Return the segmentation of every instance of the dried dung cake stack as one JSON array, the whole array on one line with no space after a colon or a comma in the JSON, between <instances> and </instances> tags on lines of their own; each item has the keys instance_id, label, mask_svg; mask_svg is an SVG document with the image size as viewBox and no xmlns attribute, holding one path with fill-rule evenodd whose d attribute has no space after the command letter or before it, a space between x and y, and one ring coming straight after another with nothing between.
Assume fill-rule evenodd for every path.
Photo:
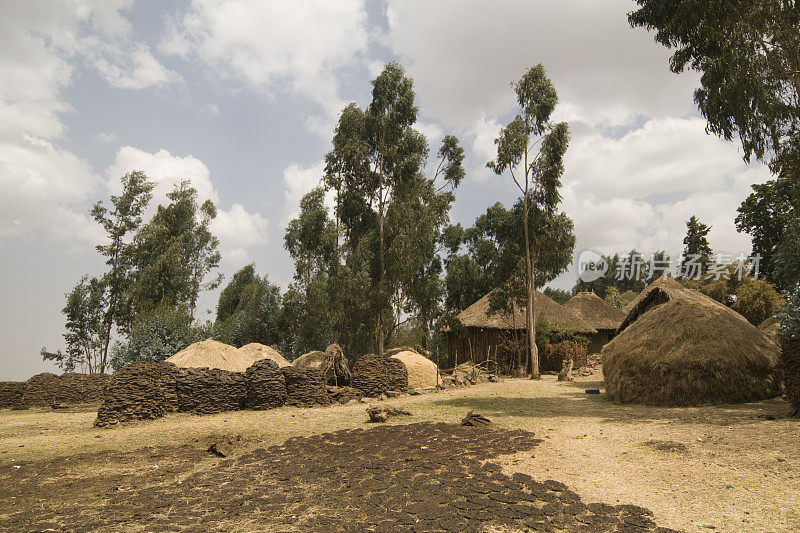
<instances>
[{"instance_id":1,"label":"dried dung cake stack","mask_svg":"<svg viewBox=\"0 0 800 533\"><path fill-rule=\"evenodd\" d=\"M177 388L179 408L180 412L192 412L198 414L211 414L240 409L244 407L247 391L246 379L244 373L238 372L232 372L215 368L190 368L181 370L177 377Z\"/></svg>"},{"instance_id":2,"label":"dried dung cake stack","mask_svg":"<svg viewBox=\"0 0 800 533\"><path fill-rule=\"evenodd\" d=\"M325 380L321 371L315 368L308 368L302 369L292 366L281 369L285 378L287 393L287 400L285 404L302 407L310 407L316 405L330 405L330 400L327 393Z\"/></svg>"},{"instance_id":3,"label":"dried dung cake stack","mask_svg":"<svg viewBox=\"0 0 800 533\"><path fill-rule=\"evenodd\" d=\"M407 389L434 387L438 385L438 367L434 362L415 351L409 349L405 349L395 353L389 352L391 355L390 360L394 359L399 361L405 366L407 373Z\"/></svg>"},{"instance_id":4,"label":"dried dung cake stack","mask_svg":"<svg viewBox=\"0 0 800 533\"><path fill-rule=\"evenodd\" d=\"M800 417L800 339L784 342L782 351L781 360L783 368L785 388L786 395L792 407L792 416L796 416Z\"/></svg>"},{"instance_id":5,"label":"dried dung cake stack","mask_svg":"<svg viewBox=\"0 0 800 533\"><path fill-rule=\"evenodd\" d=\"M84 374L69 372L61 375L58 380L56 388L54 392L54 402L58 403L73 404L80 404L85 402L85 396L86 382Z\"/></svg>"},{"instance_id":6,"label":"dried dung cake stack","mask_svg":"<svg viewBox=\"0 0 800 533\"><path fill-rule=\"evenodd\" d=\"M34 375L25 382L23 398L23 404L31 406L51 406L56 400L56 393L59 387L60 381L58 376L52 373L47 372Z\"/></svg>"},{"instance_id":7,"label":"dried dung cake stack","mask_svg":"<svg viewBox=\"0 0 800 533\"><path fill-rule=\"evenodd\" d=\"M116 372L112 375L105 389L103 404L98 411L95 426L103 427L133 420L143 420L159 418L169 411L170 377L174 371L174 367L166 363L156 363L141 361L135 363Z\"/></svg>"},{"instance_id":8,"label":"dried dung cake stack","mask_svg":"<svg viewBox=\"0 0 800 533\"><path fill-rule=\"evenodd\" d=\"M238 350L242 355L249 360L256 361L260 359L270 359L276 363L281 368L288 366L292 364L287 360L276 350L269 346L259 343L251 343L239 348Z\"/></svg>"},{"instance_id":9,"label":"dried dung cake stack","mask_svg":"<svg viewBox=\"0 0 800 533\"><path fill-rule=\"evenodd\" d=\"M540 355L540 369L543 371L560 371L563 366L563 362L572 358L574 364L573 368L577 369L586 367L588 364L588 353L587 346L572 342L560 342L558 343L545 343L544 347Z\"/></svg>"},{"instance_id":10,"label":"dried dung cake stack","mask_svg":"<svg viewBox=\"0 0 800 533\"><path fill-rule=\"evenodd\" d=\"M312 351L301 356L292 363L293 367L301 369L308 368L317 368L322 372L327 383L334 386L345 386L349 384L351 379L351 373L342 349L338 344L332 344L327 347L325 351Z\"/></svg>"},{"instance_id":11,"label":"dried dung cake stack","mask_svg":"<svg viewBox=\"0 0 800 533\"><path fill-rule=\"evenodd\" d=\"M385 359L389 374L388 375L388 384L389 390L393 391L404 392L408 390L408 372L404 363L398 359L394 358Z\"/></svg>"},{"instance_id":12,"label":"dried dung cake stack","mask_svg":"<svg viewBox=\"0 0 800 533\"><path fill-rule=\"evenodd\" d=\"M284 405L287 399L287 391L285 378L277 363L271 359L264 359L256 362L248 368L245 374L247 383L246 408L257 410L274 408Z\"/></svg>"},{"instance_id":13,"label":"dried dung cake stack","mask_svg":"<svg viewBox=\"0 0 800 533\"><path fill-rule=\"evenodd\" d=\"M25 383L21 382L5 381L7 382L0 382L0 408L9 408L23 404L23 395Z\"/></svg>"},{"instance_id":14,"label":"dried dung cake stack","mask_svg":"<svg viewBox=\"0 0 800 533\"><path fill-rule=\"evenodd\" d=\"M353 373L351 381L352 386L362 391L366 396L373 397L380 396L390 389L390 376L393 372L386 360L374 354L365 354L357 360L353 367Z\"/></svg>"},{"instance_id":15,"label":"dried dung cake stack","mask_svg":"<svg viewBox=\"0 0 800 533\"><path fill-rule=\"evenodd\" d=\"M104 389L109 381L111 376L109 374L101 373L96 373L92 374L84 375L84 386L84 403L95 403L102 402Z\"/></svg>"}]
</instances>

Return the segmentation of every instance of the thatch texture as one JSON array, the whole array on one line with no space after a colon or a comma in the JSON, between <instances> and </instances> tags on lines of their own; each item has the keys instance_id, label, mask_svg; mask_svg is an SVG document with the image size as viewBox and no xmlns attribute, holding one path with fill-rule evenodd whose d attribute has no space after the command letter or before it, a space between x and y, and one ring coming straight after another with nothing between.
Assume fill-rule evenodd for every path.
<instances>
[{"instance_id":1,"label":"thatch texture","mask_svg":"<svg viewBox=\"0 0 800 533\"><path fill-rule=\"evenodd\" d=\"M288 366L292 364L279 353L278 351L271 347L260 343L251 343L239 348L238 351L248 360L257 361L261 359L269 359L273 361L281 368Z\"/></svg>"},{"instance_id":2,"label":"thatch texture","mask_svg":"<svg viewBox=\"0 0 800 533\"><path fill-rule=\"evenodd\" d=\"M286 404L301 407L311 407L317 405L329 405L330 402L324 377L321 371L315 368L306 368L302 369L290 366L281 369L285 378L287 393L287 399Z\"/></svg>"},{"instance_id":3,"label":"thatch texture","mask_svg":"<svg viewBox=\"0 0 800 533\"><path fill-rule=\"evenodd\" d=\"M198 414L212 414L227 411L242 409L245 405L247 390L247 385L245 374L240 372L232 372L215 368L189 368L182 369L177 377L177 390L179 410L183 412L192 412Z\"/></svg>"},{"instance_id":4,"label":"thatch texture","mask_svg":"<svg viewBox=\"0 0 800 533\"><path fill-rule=\"evenodd\" d=\"M9 408L23 404L23 397L25 382L20 382L7 381L3 382L0 382L0 408Z\"/></svg>"},{"instance_id":5,"label":"thatch texture","mask_svg":"<svg viewBox=\"0 0 800 533\"><path fill-rule=\"evenodd\" d=\"M580 292L574 296L562 306L574 313L586 323L597 330L616 330L621 324L626 316L624 311L613 306L598 296L593 292Z\"/></svg>"},{"instance_id":6,"label":"thatch texture","mask_svg":"<svg viewBox=\"0 0 800 533\"><path fill-rule=\"evenodd\" d=\"M208 339L193 344L181 351L170 357L166 361L172 363L181 368L207 368L223 370L231 372L244 372L256 361L264 358L263 352L254 351L241 351L234 347L212 339Z\"/></svg>"},{"instance_id":7,"label":"thatch texture","mask_svg":"<svg viewBox=\"0 0 800 533\"><path fill-rule=\"evenodd\" d=\"M774 317L770 317L763 321L758 327L762 331L763 331L767 334L774 339L778 340L778 333L780 326L780 321Z\"/></svg>"},{"instance_id":8,"label":"thatch texture","mask_svg":"<svg viewBox=\"0 0 800 533\"><path fill-rule=\"evenodd\" d=\"M456 316L464 327L507 330L516 329L520 330L525 329L525 307L515 309L515 314L507 313L489 314L489 304L490 294L486 295ZM537 321L544 319L552 324L573 328L582 333L593 333L597 331L573 312L537 290L534 296L534 309Z\"/></svg>"},{"instance_id":9,"label":"thatch texture","mask_svg":"<svg viewBox=\"0 0 800 533\"><path fill-rule=\"evenodd\" d=\"M345 386L349 384L351 379L351 373L342 349L338 344L332 344L327 347L325 351L314 351L306 353L295 360L292 364L295 368L303 369L308 368L314 368L320 370L324 376L327 383L334 386Z\"/></svg>"},{"instance_id":10,"label":"thatch texture","mask_svg":"<svg viewBox=\"0 0 800 533\"><path fill-rule=\"evenodd\" d=\"M422 355L414 351L408 350L404 350L393 354L390 358L398 360L405 366L407 373L407 388L421 388L434 387L438 385L438 368L436 364Z\"/></svg>"},{"instance_id":11,"label":"thatch texture","mask_svg":"<svg viewBox=\"0 0 800 533\"><path fill-rule=\"evenodd\" d=\"M588 351L585 345L572 342L561 342L559 343L546 343L540 353L540 367L541 371L550 371L557 372L562 370L564 361L571 360L573 361L575 369L587 367L587 361Z\"/></svg>"},{"instance_id":12,"label":"thatch texture","mask_svg":"<svg viewBox=\"0 0 800 533\"><path fill-rule=\"evenodd\" d=\"M750 402L778 396L781 388L777 364L779 348L774 341L736 312L696 291L685 289L673 280L662 278L649 286L632 305L618 336L603 348L602 357L606 389L609 399L620 402L664 406L679 406Z\"/></svg>"},{"instance_id":13,"label":"thatch texture","mask_svg":"<svg viewBox=\"0 0 800 533\"><path fill-rule=\"evenodd\" d=\"M141 420L158 418L175 409L176 405L175 388L175 376L177 369L172 364L139 361L114 373L109 380L105 390L103 403L99 408L95 426L104 427L132 420Z\"/></svg>"},{"instance_id":14,"label":"thatch texture","mask_svg":"<svg viewBox=\"0 0 800 533\"><path fill-rule=\"evenodd\" d=\"M792 408L792 416L800 417L800 339L784 342L782 351L781 360L784 375L785 391Z\"/></svg>"},{"instance_id":15,"label":"thatch texture","mask_svg":"<svg viewBox=\"0 0 800 533\"><path fill-rule=\"evenodd\" d=\"M264 359L254 363L246 372L247 388L246 407L250 409L259 410L273 408L285 405L287 398L287 392L285 378L277 363L271 359Z\"/></svg>"}]
</instances>

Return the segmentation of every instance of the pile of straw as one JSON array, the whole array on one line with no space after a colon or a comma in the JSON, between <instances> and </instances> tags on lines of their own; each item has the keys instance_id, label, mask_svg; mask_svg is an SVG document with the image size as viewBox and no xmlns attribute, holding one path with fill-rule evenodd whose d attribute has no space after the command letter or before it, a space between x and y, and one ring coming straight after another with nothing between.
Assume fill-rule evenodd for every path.
<instances>
[{"instance_id":1,"label":"pile of straw","mask_svg":"<svg viewBox=\"0 0 800 533\"><path fill-rule=\"evenodd\" d=\"M780 323L778 319L774 317L770 317L763 321L758 327L762 331L763 331L767 334L774 339L778 340L778 332L780 327Z\"/></svg>"},{"instance_id":2,"label":"pile of straw","mask_svg":"<svg viewBox=\"0 0 800 533\"><path fill-rule=\"evenodd\" d=\"M645 290L629 307L629 311L618 336L603 348L602 357L606 389L609 399L620 402L664 406L683 406L757 401L778 396L781 388L778 366L779 348L773 340L733 310L696 291L684 288L674 280L661 278Z\"/></svg>"},{"instance_id":3,"label":"pile of straw","mask_svg":"<svg viewBox=\"0 0 800 533\"><path fill-rule=\"evenodd\" d=\"M259 343L250 343L238 349L238 350L246 359L255 361L263 359L269 359L273 361L281 368L288 366L292 364L286 359L276 350L269 346Z\"/></svg>"},{"instance_id":4,"label":"pile of straw","mask_svg":"<svg viewBox=\"0 0 800 533\"><path fill-rule=\"evenodd\" d=\"M244 372L255 362L265 357L264 352L252 350L241 351L232 346L210 339L193 344L165 360L181 368L207 368L223 370L231 372Z\"/></svg>"},{"instance_id":5,"label":"pile of straw","mask_svg":"<svg viewBox=\"0 0 800 533\"><path fill-rule=\"evenodd\" d=\"M309 352L301 356L292 363L295 368L302 369L313 368L321 371L327 383L334 386L345 386L349 384L351 380L351 373L342 349L339 345L334 343L328 346L324 352L320 351L315 351Z\"/></svg>"},{"instance_id":6,"label":"pile of straw","mask_svg":"<svg viewBox=\"0 0 800 533\"><path fill-rule=\"evenodd\" d=\"M430 360L415 351L409 350L404 350L391 355L390 359L395 359L401 362L405 366L407 375L407 389L434 387L438 385L438 366Z\"/></svg>"}]
</instances>

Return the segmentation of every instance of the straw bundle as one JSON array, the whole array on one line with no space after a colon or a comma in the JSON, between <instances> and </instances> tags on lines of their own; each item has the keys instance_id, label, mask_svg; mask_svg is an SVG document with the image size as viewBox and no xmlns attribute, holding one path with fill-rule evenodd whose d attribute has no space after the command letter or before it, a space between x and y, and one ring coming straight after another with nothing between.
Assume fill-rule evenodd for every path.
<instances>
[{"instance_id":1,"label":"straw bundle","mask_svg":"<svg viewBox=\"0 0 800 533\"><path fill-rule=\"evenodd\" d=\"M407 388L421 388L434 387L438 385L438 366L430 360L415 351L408 350L404 350L391 355L390 359L395 359L401 362L405 367L407 375Z\"/></svg>"},{"instance_id":2,"label":"straw bundle","mask_svg":"<svg viewBox=\"0 0 800 533\"><path fill-rule=\"evenodd\" d=\"M238 349L239 352L248 360L256 361L262 359L269 359L273 361L281 368L292 365L288 360L287 360L276 350L269 346L259 343L250 343Z\"/></svg>"},{"instance_id":3,"label":"straw bundle","mask_svg":"<svg viewBox=\"0 0 800 533\"><path fill-rule=\"evenodd\" d=\"M325 378L326 382L330 385L339 386L344 386L349 384L351 379L351 373L342 349L339 345L334 343L328 346L324 352L320 351L315 351L309 352L301 356L292 363L292 366L299 369L314 368L320 370Z\"/></svg>"},{"instance_id":4,"label":"straw bundle","mask_svg":"<svg viewBox=\"0 0 800 533\"><path fill-rule=\"evenodd\" d=\"M770 317L763 321L758 327L762 331L763 331L772 338L777 340L778 336L778 332L780 327L780 323L778 319L774 317Z\"/></svg>"},{"instance_id":5,"label":"straw bundle","mask_svg":"<svg viewBox=\"0 0 800 533\"><path fill-rule=\"evenodd\" d=\"M696 291L685 289L672 280L662 278L650 286L632 305L618 336L603 348L602 355L606 389L609 399L621 402L665 406L679 406L749 402L775 397L780 393L777 344L738 313Z\"/></svg>"},{"instance_id":6,"label":"straw bundle","mask_svg":"<svg viewBox=\"0 0 800 533\"><path fill-rule=\"evenodd\" d=\"M192 344L181 351L170 357L166 361L172 363L181 368L209 368L223 370L230 372L244 372L256 361L264 358L263 353L251 350L241 351L232 346L210 339Z\"/></svg>"},{"instance_id":7,"label":"straw bundle","mask_svg":"<svg viewBox=\"0 0 800 533\"><path fill-rule=\"evenodd\" d=\"M792 416L800 417L800 338L783 343L781 360L783 368L786 393L787 398L792 406Z\"/></svg>"}]
</instances>

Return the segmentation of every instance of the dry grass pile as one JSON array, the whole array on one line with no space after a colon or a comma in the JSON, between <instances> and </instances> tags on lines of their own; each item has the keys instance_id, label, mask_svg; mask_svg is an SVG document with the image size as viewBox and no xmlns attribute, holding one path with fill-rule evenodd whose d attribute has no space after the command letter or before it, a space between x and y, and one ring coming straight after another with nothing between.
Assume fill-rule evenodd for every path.
<instances>
[{"instance_id":1,"label":"dry grass pile","mask_svg":"<svg viewBox=\"0 0 800 533\"><path fill-rule=\"evenodd\" d=\"M4 381L6 382L0 382L0 408L9 408L23 404L24 382Z\"/></svg>"},{"instance_id":2,"label":"dry grass pile","mask_svg":"<svg viewBox=\"0 0 800 533\"><path fill-rule=\"evenodd\" d=\"M246 372L246 405L248 409L260 410L274 408L284 405L287 400L287 391L285 378L277 363L271 359L264 359L254 363Z\"/></svg>"},{"instance_id":3,"label":"dry grass pile","mask_svg":"<svg viewBox=\"0 0 800 533\"><path fill-rule=\"evenodd\" d=\"M609 399L620 402L664 406L680 406L750 402L776 397L781 389L778 366L779 349L775 342L733 310L696 291L684 288L674 280L661 278L650 286L634 301L618 336L603 348L602 357L606 389Z\"/></svg>"},{"instance_id":4,"label":"dry grass pile","mask_svg":"<svg viewBox=\"0 0 800 533\"><path fill-rule=\"evenodd\" d=\"M783 346L781 360L783 368L785 388L786 395L792 407L792 416L800 417L800 339L784 342Z\"/></svg>"},{"instance_id":5,"label":"dry grass pile","mask_svg":"<svg viewBox=\"0 0 800 533\"><path fill-rule=\"evenodd\" d=\"M245 406L247 391L247 381L244 373L227 371L216 368L189 368L181 370L177 377L177 391L179 410L183 412L192 412L198 414L210 414L241 409Z\"/></svg>"},{"instance_id":6,"label":"dry grass pile","mask_svg":"<svg viewBox=\"0 0 800 533\"><path fill-rule=\"evenodd\" d=\"M255 362L266 357L262 351L254 350L241 351L234 347L212 339L208 339L193 344L181 351L170 357L166 361L172 363L181 368L207 368L223 370L230 372L244 372Z\"/></svg>"},{"instance_id":7,"label":"dry grass pile","mask_svg":"<svg viewBox=\"0 0 800 533\"><path fill-rule=\"evenodd\" d=\"M774 317L770 317L763 321L758 327L762 331L763 331L767 334L774 339L778 339L778 332L780 327L780 323L778 319Z\"/></svg>"},{"instance_id":8,"label":"dry grass pile","mask_svg":"<svg viewBox=\"0 0 800 533\"><path fill-rule=\"evenodd\" d=\"M281 369L285 378L287 393L287 399L286 404L301 407L311 407L317 405L329 405L330 401L325 380L321 370L314 368L306 368L302 369L292 366Z\"/></svg>"},{"instance_id":9,"label":"dry grass pile","mask_svg":"<svg viewBox=\"0 0 800 533\"><path fill-rule=\"evenodd\" d=\"M238 349L239 352L248 360L257 361L261 359L269 359L273 361L281 368L288 366L292 364L279 353L278 351L271 347L260 343L250 343Z\"/></svg>"},{"instance_id":10,"label":"dry grass pile","mask_svg":"<svg viewBox=\"0 0 800 533\"><path fill-rule=\"evenodd\" d=\"M427 358L417 352L410 350L403 350L391 355L390 359L395 359L401 362L405 367L407 375L407 388L424 388L437 386L439 382L439 374L437 365Z\"/></svg>"},{"instance_id":11,"label":"dry grass pile","mask_svg":"<svg viewBox=\"0 0 800 533\"><path fill-rule=\"evenodd\" d=\"M299 369L314 368L321 371L327 383L334 386L345 386L349 384L352 376L342 349L339 345L334 343L328 346L324 352L320 351L315 351L309 352L301 356L292 363L292 366Z\"/></svg>"},{"instance_id":12,"label":"dry grass pile","mask_svg":"<svg viewBox=\"0 0 800 533\"><path fill-rule=\"evenodd\" d=\"M56 402L56 393L59 388L60 382L59 376L49 372L45 372L33 376L25 382L23 397L23 404L31 406L50 406Z\"/></svg>"},{"instance_id":13,"label":"dry grass pile","mask_svg":"<svg viewBox=\"0 0 800 533\"><path fill-rule=\"evenodd\" d=\"M562 370L564 361L572 360L574 364L573 368L577 369L586 367L588 363L588 350L586 345L570 342L562 342L558 343L546 343L540 353L540 367L541 371L552 371L557 372Z\"/></svg>"},{"instance_id":14,"label":"dry grass pile","mask_svg":"<svg viewBox=\"0 0 800 533\"><path fill-rule=\"evenodd\" d=\"M105 427L132 420L143 420L159 418L166 413L175 411L177 407L175 388L175 377L177 370L173 365L166 363L155 363L140 361L118 371L111 376L105 389L103 403L99 409L95 425L99 427Z\"/></svg>"},{"instance_id":15,"label":"dry grass pile","mask_svg":"<svg viewBox=\"0 0 800 533\"><path fill-rule=\"evenodd\" d=\"M598 296L593 292L580 292L574 296L567 302L563 306L574 313L586 323L598 330L616 330L621 324L626 316L624 311L613 306Z\"/></svg>"}]
</instances>

